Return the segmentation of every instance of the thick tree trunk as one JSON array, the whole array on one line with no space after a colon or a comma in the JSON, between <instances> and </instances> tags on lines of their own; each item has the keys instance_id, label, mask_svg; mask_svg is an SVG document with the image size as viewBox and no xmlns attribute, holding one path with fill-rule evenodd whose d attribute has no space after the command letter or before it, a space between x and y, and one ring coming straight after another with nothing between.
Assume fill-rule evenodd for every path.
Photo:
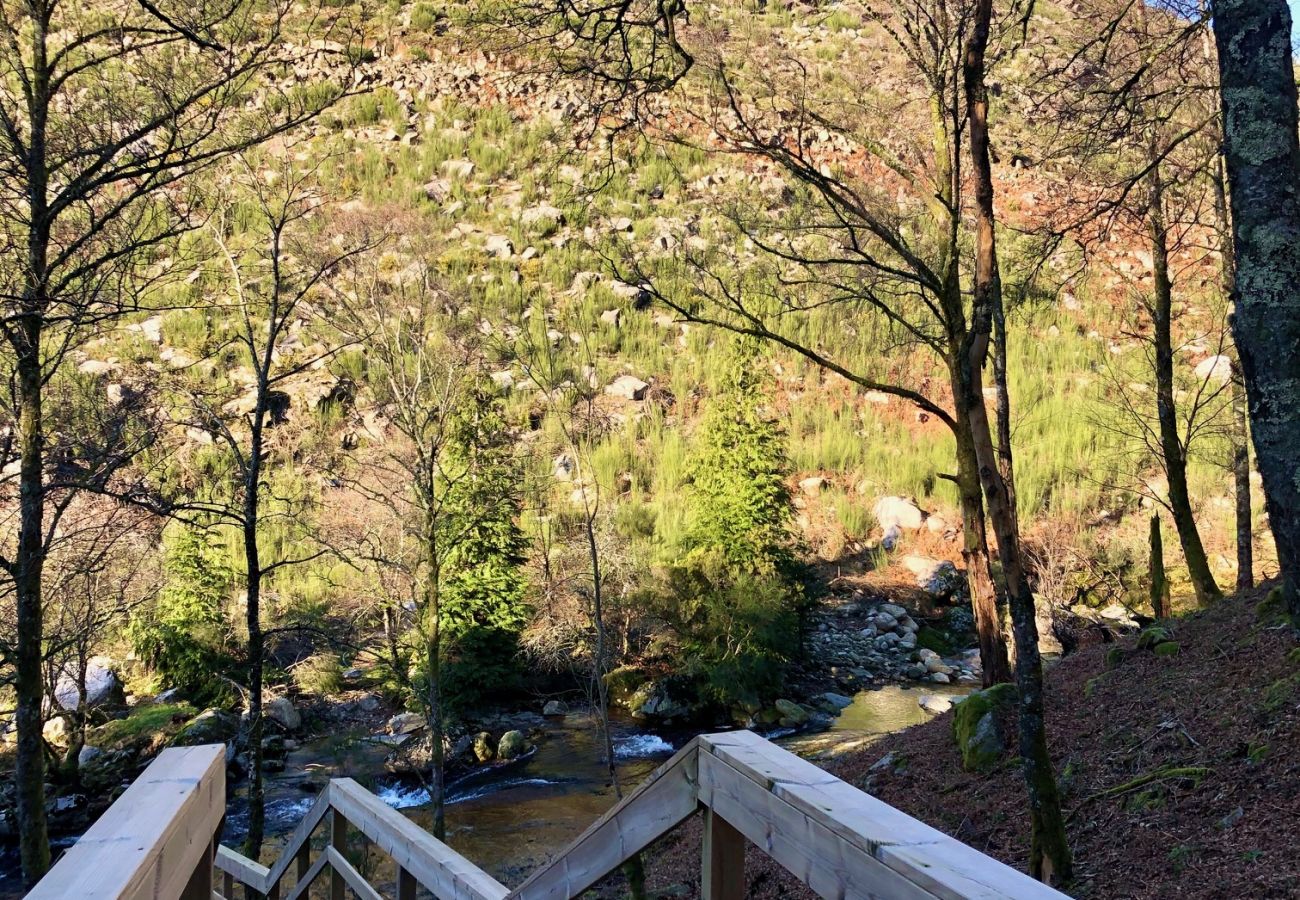
<instances>
[{"instance_id":1,"label":"thick tree trunk","mask_svg":"<svg viewBox=\"0 0 1300 900\"><path fill-rule=\"evenodd\" d=\"M1173 341L1172 332L1172 286L1168 266L1168 236L1163 207L1164 190L1159 164L1153 164L1148 180L1150 191L1149 197L1148 222L1153 264L1153 288L1152 307L1157 413L1160 449L1168 484L1168 502L1198 604L1206 606L1222 598L1222 594L1212 574L1192 509L1188 485L1186 448L1180 436L1175 398Z\"/></svg>"},{"instance_id":2,"label":"thick tree trunk","mask_svg":"<svg viewBox=\"0 0 1300 900\"><path fill-rule=\"evenodd\" d=\"M961 381L967 390L959 398L959 417L969 423L982 484L997 541L1015 638L1015 669L1019 703L1019 741L1031 811L1031 839L1030 874L1052 885L1072 881L1072 860L1046 736L1042 670L1038 639L1036 603L1021 554L1017 516L1009 483L1003 478L989 423L982 387L982 368L987 358L993 321L1001 307L1001 288L996 246L994 191L989 148L987 88L985 82L985 57L992 16L992 0L977 0L963 67L977 212L973 308L970 340ZM1009 422L1009 401L1000 396L1000 415Z\"/></svg>"},{"instance_id":3,"label":"thick tree trunk","mask_svg":"<svg viewBox=\"0 0 1300 900\"><path fill-rule=\"evenodd\" d=\"M1215 0L1212 20L1218 52L1224 127L1224 150L1229 186L1236 269L1234 329L1248 399L1253 440L1281 570L1283 595L1293 619L1300 622L1300 373L1300 227L1300 141L1297 134L1297 99L1291 43L1291 17L1286 0Z\"/></svg>"}]
</instances>

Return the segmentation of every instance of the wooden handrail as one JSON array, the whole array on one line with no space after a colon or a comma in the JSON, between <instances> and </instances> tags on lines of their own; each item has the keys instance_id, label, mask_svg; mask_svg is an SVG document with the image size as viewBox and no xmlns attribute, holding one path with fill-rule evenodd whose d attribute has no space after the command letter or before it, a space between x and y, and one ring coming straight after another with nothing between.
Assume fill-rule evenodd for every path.
<instances>
[{"instance_id":1,"label":"wooden handrail","mask_svg":"<svg viewBox=\"0 0 1300 900\"><path fill-rule=\"evenodd\" d=\"M69 900L73 898L120 898L126 900L177 898L210 900L214 839L225 810L225 745L165 749L143 773L65 854L27 896L28 900Z\"/></svg>"},{"instance_id":2,"label":"wooden handrail","mask_svg":"<svg viewBox=\"0 0 1300 900\"><path fill-rule=\"evenodd\" d=\"M1064 895L914 819L752 733L741 731L700 736L687 744L566 848L512 891L349 778L332 779L286 842L279 859L269 868L224 846L212 851L214 833L224 810L224 748L219 746L165 751L29 896L43 900L75 897L228 900L239 883L248 895L284 900L307 897L313 883L329 872L332 898L343 898L347 889L367 900L384 896L364 879L346 856L348 827L354 828L395 861L397 900L414 900L419 885L441 900L569 900L598 882L698 811L705 813L700 892L705 900L742 900L746 848L756 845L823 898L887 897L908 900L1057 900ZM327 845L311 860L313 834L327 818L330 824ZM296 878L286 893L283 881L296 861ZM220 872L222 890L212 889L212 867Z\"/></svg>"}]
</instances>

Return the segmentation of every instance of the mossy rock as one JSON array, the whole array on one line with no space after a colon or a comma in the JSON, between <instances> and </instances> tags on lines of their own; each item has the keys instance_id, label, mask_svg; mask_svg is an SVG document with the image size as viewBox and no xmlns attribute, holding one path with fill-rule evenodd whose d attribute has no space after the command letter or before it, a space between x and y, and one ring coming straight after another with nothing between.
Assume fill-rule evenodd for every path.
<instances>
[{"instance_id":1,"label":"mossy rock","mask_svg":"<svg viewBox=\"0 0 1300 900\"><path fill-rule=\"evenodd\" d=\"M1257 619L1264 623L1273 624L1278 622L1285 621L1289 618L1281 586L1271 589L1266 597L1256 605L1255 610Z\"/></svg>"},{"instance_id":2,"label":"mossy rock","mask_svg":"<svg viewBox=\"0 0 1300 900\"><path fill-rule=\"evenodd\" d=\"M648 675L640 668L633 666L623 666L612 670L606 674L604 678L611 702L621 705L630 706L630 702L639 689L649 680Z\"/></svg>"},{"instance_id":3,"label":"mossy rock","mask_svg":"<svg viewBox=\"0 0 1300 900\"><path fill-rule=\"evenodd\" d=\"M963 769L973 772L986 771L996 766L1001 760L1007 750L999 722L1001 712L1016 701L1017 695L1014 685L1005 682L974 693L953 708L953 736L962 758Z\"/></svg>"},{"instance_id":4,"label":"mossy rock","mask_svg":"<svg viewBox=\"0 0 1300 900\"><path fill-rule=\"evenodd\" d=\"M1152 650L1157 657L1166 658L1178 655L1180 648L1180 644L1175 641L1165 641L1156 645Z\"/></svg>"},{"instance_id":5,"label":"mossy rock","mask_svg":"<svg viewBox=\"0 0 1300 900\"><path fill-rule=\"evenodd\" d=\"M916 634L917 649L928 649L937 653L942 657L951 657L957 652L948 636L942 631L927 625L922 625Z\"/></svg>"},{"instance_id":6,"label":"mossy rock","mask_svg":"<svg viewBox=\"0 0 1300 900\"><path fill-rule=\"evenodd\" d=\"M1119 667L1123 662L1125 655L1124 649L1119 645L1111 647L1107 652L1105 658L1106 664L1108 669L1114 669Z\"/></svg>"},{"instance_id":7,"label":"mossy rock","mask_svg":"<svg viewBox=\"0 0 1300 900\"><path fill-rule=\"evenodd\" d=\"M1154 625L1146 628L1139 634L1136 645L1138 649L1154 649L1161 644L1172 641L1172 634L1168 629L1158 625Z\"/></svg>"}]
</instances>

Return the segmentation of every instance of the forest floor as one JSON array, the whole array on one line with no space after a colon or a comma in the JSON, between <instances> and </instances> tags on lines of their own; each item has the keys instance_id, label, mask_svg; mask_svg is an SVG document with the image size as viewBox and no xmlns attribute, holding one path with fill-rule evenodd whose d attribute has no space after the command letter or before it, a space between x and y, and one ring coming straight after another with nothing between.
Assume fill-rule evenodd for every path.
<instances>
[{"instance_id":1,"label":"forest floor","mask_svg":"<svg viewBox=\"0 0 1300 900\"><path fill-rule=\"evenodd\" d=\"M1135 638L1086 647L1055 665L1048 674L1047 705L1052 754L1061 783L1077 877L1069 893L1086 898L1229 898L1300 897L1300 859L1294 849L1300 830L1300 757L1293 752L1300 735L1300 651L1291 628L1257 609L1267 593L1260 589L1165 624L1179 650L1166 658L1138 648ZM951 712L825 765L835 774L916 817L1022 870L1028 859L1029 819L1020 767L1013 751L989 774L964 773L952 734ZM700 827L695 819L669 836L651 856L647 880L660 897L689 897L698 895ZM751 848L747 865L748 897L812 897L773 861ZM1129 788L1130 782L1164 770L1204 770L1203 774L1170 774Z\"/></svg>"}]
</instances>

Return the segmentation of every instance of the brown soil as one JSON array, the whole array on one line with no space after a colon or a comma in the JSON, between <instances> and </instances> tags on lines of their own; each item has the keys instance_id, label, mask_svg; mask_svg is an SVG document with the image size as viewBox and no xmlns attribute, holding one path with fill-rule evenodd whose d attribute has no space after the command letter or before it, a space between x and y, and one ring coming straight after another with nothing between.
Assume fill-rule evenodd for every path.
<instances>
[{"instance_id":1,"label":"brown soil","mask_svg":"<svg viewBox=\"0 0 1300 900\"><path fill-rule=\"evenodd\" d=\"M1116 645L1087 647L1063 661L1048 674L1048 705L1052 751L1061 780L1077 872L1071 894L1091 898L1229 898L1300 897L1300 757L1294 749L1300 736L1300 653L1291 628L1259 619L1254 611L1264 592L1256 592L1178 620L1170 627L1180 652L1166 659L1136 648L1132 637ZM963 773L952 738L950 712L828 766L837 775L1000 860L1023 869L1028 854L1028 820L1019 766L1012 757L989 775ZM649 854L649 884L665 896L698 896L700 824L692 820ZM776 864L751 847L747 871L749 897L811 897ZM1122 786L1165 767L1209 769L1204 778L1172 777L1125 791ZM896 769L869 771L887 752L904 762ZM1124 658L1111 669L1106 656L1117 645Z\"/></svg>"}]
</instances>

